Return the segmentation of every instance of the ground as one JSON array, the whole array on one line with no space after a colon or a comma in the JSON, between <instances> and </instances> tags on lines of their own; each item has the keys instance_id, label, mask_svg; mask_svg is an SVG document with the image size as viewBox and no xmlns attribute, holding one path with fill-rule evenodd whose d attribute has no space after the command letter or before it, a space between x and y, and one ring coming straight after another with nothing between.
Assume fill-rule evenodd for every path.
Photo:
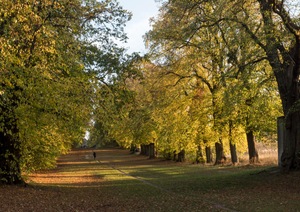
<instances>
[{"instance_id":1,"label":"ground","mask_svg":"<svg viewBox=\"0 0 300 212\"><path fill-rule=\"evenodd\" d=\"M52 170L35 173L27 176L28 186L0 186L0 211L300 211L300 172L285 174L280 173L276 167L268 166L222 166L218 167L177 163L160 159L150 160L146 157L129 153L129 151L120 149L104 149L96 150L96 159L93 158L93 150L88 149L72 150L68 155L62 156L58 161L58 167Z\"/></svg>"}]
</instances>

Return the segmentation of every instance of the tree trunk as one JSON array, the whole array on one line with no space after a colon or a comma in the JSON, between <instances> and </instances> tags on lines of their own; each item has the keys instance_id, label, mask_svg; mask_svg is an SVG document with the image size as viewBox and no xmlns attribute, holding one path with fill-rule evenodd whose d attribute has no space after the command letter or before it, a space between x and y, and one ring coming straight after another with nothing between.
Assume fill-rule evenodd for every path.
<instances>
[{"instance_id":1,"label":"tree trunk","mask_svg":"<svg viewBox=\"0 0 300 212\"><path fill-rule=\"evenodd\" d=\"M283 152L281 158L281 167L283 171L296 170L300 170L300 103L299 105L300 97L300 86L299 82L300 70L300 35L294 47L295 48L291 48L289 57L294 58L286 68L282 72L286 75L282 76L277 72L275 73L278 84L284 85L286 89L279 89L281 96L283 107L285 119L285 136L283 144ZM288 61L285 62L288 64Z\"/></svg>"},{"instance_id":2,"label":"tree trunk","mask_svg":"<svg viewBox=\"0 0 300 212\"><path fill-rule=\"evenodd\" d=\"M229 124L229 139L230 151L232 164L235 165L238 163L238 160L236 148L236 144L233 143L232 131L233 125L232 121L230 121Z\"/></svg>"},{"instance_id":3,"label":"tree trunk","mask_svg":"<svg viewBox=\"0 0 300 212\"><path fill-rule=\"evenodd\" d=\"M136 145L132 144L131 145L130 147L130 151L133 155L136 151Z\"/></svg>"},{"instance_id":4,"label":"tree trunk","mask_svg":"<svg viewBox=\"0 0 300 212\"><path fill-rule=\"evenodd\" d=\"M155 157L155 147L154 143L150 143L149 146L149 159L154 159Z\"/></svg>"},{"instance_id":5,"label":"tree trunk","mask_svg":"<svg viewBox=\"0 0 300 212\"><path fill-rule=\"evenodd\" d=\"M0 132L0 184L23 184L24 182L22 179L20 165L21 152L20 145L20 141L18 135L18 129L16 125L16 122L15 118L11 118L5 117L4 120L5 124L4 128L4 132Z\"/></svg>"},{"instance_id":6,"label":"tree trunk","mask_svg":"<svg viewBox=\"0 0 300 212\"><path fill-rule=\"evenodd\" d=\"M230 151L232 164L234 165L238 164L238 160L236 148L236 144L233 144L231 141L230 143Z\"/></svg>"},{"instance_id":7,"label":"tree trunk","mask_svg":"<svg viewBox=\"0 0 300 212\"><path fill-rule=\"evenodd\" d=\"M185 150L182 150L178 153L177 157L178 155L177 162L184 162L185 160Z\"/></svg>"},{"instance_id":8,"label":"tree trunk","mask_svg":"<svg viewBox=\"0 0 300 212\"><path fill-rule=\"evenodd\" d=\"M216 160L214 165L218 165L223 164L226 160L226 158L224 152L222 140L220 138L220 141L215 143L216 155Z\"/></svg>"},{"instance_id":9,"label":"tree trunk","mask_svg":"<svg viewBox=\"0 0 300 212\"><path fill-rule=\"evenodd\" d=\"M300 168L300 113L298 112L293 114L290 118L290 120L286 120L286 121L291 123L289 124L286 123L285 136L285 140L283 144L283 152L281 158L281 165L284 171L292 170L294 169L299 170Z\"/></svg>"},{"instance_id":10,"label":"tree trunk","mask_svg":"<svg viewBox=\"0 0 300 212\"><path fill-rule=\"evenodd\" d=\"M205 149L206 159L206 163L212 163L213 161L212 153L211 148L210 146L206 146Z\"/></svg>"},{"instance_id":11,"label":"tree trunk","mask_svg":"<svg viewBox=\"0 0 300 212\"><path fill-rule=\"evenodd\" d=\"M149 144L147 145L145 145L145 155L148 156L150 155L150 151Z\"/></svg>"},{"instance_id":12,"label":"tree trunk","mask_svg":"<svg viewBox=\"0 0 300 212\"><path fill-rule=\"evenodd\" d=\"M173 152L173 161L177 161L177 154L175 149Z\"/></svg>"},{"instance_id":13,"label":"tree trunk","mask_svg":"<svg viewBox=\"0 0 300 212\"><path fill-rule=\"evenodd\" d=\"M250 131L246 133L247 139L248 149L249 159L249 163L252 164L259 162L258 153L255 146L255 140L254 136L253 131Z\"/></svg>"},{"instance_id":14,"label":"tree trunk","mask_svg":"<svg viewBox=\"0 0 300 212\"><path fill-rule=\"evenodd\" d=\"M146 145L142 144L141 147L141 153L139 154L143 155L146 155Z\"/></svg>"},{"instance_id":15,"label":"tree trunk","mask_svg":"<svg viewBox=\"0 0 300 212\"><path fill-rule=\"evenodd\" d=\"M283 5L279 2L273 1L263 0L259 1L261 13L264 21L264 28L265 34L269 37L266 40L266 44L264 48L271 66L275 75L282 104L284 115L286 119L285 128L285 137L283 143L283 152L281 158L281 168L285 171L296 169L300 169L300 109L299 105L300 95L299 85L300 67L300 41L299 28L298 26L285 10L278 10ZM285 48L281 41L274 32L277 26L278 25L274 24L272 13L275 9L285 27L290 33L292 46Z\"/></svg>"}]
</instances>

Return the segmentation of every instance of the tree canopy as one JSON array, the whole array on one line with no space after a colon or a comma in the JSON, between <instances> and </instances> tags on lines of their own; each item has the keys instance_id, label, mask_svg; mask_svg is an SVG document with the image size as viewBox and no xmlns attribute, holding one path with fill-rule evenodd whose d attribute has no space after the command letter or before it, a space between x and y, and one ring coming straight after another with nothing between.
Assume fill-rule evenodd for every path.
<instances>
[{"instance_id":1,"label":"tree canopy","mask_svg":"<svg viewBox=\"0 0 300 212\"><path fill-rule=\"evenodd\" d=\"M122 40L126 38L123 32L123 26L130 18L130 13L122 9L115 0L98 1L68 0L55 1L49 0L38 1L18 0L14 1L4 0L1 5L0 14L0 109L1 113L0 120L0 182L9 184L22 182L21 172L52 167L55 163L56 157L65 152L73 145L81 142L90 121L93 107L93 101L94 89L93 80L100 71L114 65L107 60L102 60L109 54L113 56L118 49L114 43L113 38ZM101 63L93 71L87 67L96 66L90 61L91 55L96 53Z\"/></svg>"},{"instance_id":2,"label":"tree canopy","mask_svg":"<svg viewBox=\"0 0 300 212\"><path fill-rule=\"evenodd\" d=\"M0 183L15 184L23 182L21 173L55 166L55 160L60 154L65 153L72 147L81 143L86 131L90 131L90 145L114 141L125 147L134 146L155 145L158 152L170 158L172 154L180 161L186 156L192 160L203 161L206 152L206 162L212 162L211 154L215 152L215 164L223 163L229 155L233 163L237 163L237 154L248 150L250 163L258 161L258 155L255 142L273 138L276 133L276 118L283 114L285 118L285 128L284 151L282 157L282 166L287 170L299 168L299 131L299 103L300 45L299 6L291 1L257 0L253 1L239 0L187 1L183 0L161 1L160 15L152 20L152 28L145 36L145 42L149 48L149 53L143 57L135 53L130 55L116 44L116 41L125 41L124 26L131 17L131 13L123 9L116 0L43 0L39 1L19 0L3 0L0 12Z\"/></svg>"},{"instance_id":3,"label":"tree canopy","mask_svg":"<svg viewBox=\"0 0 300 212\"><path fill-rule=\"evenodd\" d=\"M122 101L123 108L121 117L114 125L120 143L126 142L125 146L155 143L159 152L167 151L171 154L185 150L192 158L199 153L195 153L215 146L216 160L222 162L230 150L231 158L236 158L236 151L241 152L248 148L250 162L258 161L258 155L255 146L255 137L260 141L273 138L276 133L276 118L281 115L279 92L276 86L277 79L265 49L260 45L266 42L266 34L262 29L263 18L259 1L178 1L162 1L159 16L152 20L152 28L145 36L150 51L148 57L140 63L136 64L140 72L141 78L137 79L127 78L122 85L130 96L130 101ZM283 36L282 40L288 41L288 37ZM279 26L279 19L274 19ZM206 151L208 157L211 151Z\"/></svg>"}]
</instances>

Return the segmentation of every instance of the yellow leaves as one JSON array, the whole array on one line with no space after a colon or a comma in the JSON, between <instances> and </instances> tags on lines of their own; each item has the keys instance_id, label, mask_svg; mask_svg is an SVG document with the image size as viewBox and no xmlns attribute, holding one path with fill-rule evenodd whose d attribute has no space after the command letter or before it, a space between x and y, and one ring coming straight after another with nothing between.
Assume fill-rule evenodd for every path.
<instances>
[{"instance_id":1,"label":"yellow leaves","mask_svg":"<svg viewBox=\"0 0 300 212\"><path fill-rule=\"evenodd\" d=\"M45 78L50 80L53 79L52 75L48 72L50 71L44 70L43 73L43 75Z\"/></svg>"},{"instance_id":2,"label":"yellow leaves","mask_svg":"<svg viewBox=\"0 0 300 212\"><path fill-rule=\"evenodd\" d=\"M3 78L3 84L9 88L13 88L14 86L11 82L10 80L5 78L4 80Z\"/></svg>"},{"instance_id":3,"label":"yellow leaves","mask_svg":"<svg viewBox=\"0 0 300 212\"><path fill-rule=\"evenodd\" d=\"M151 134L152 138L156 140L158 137L157 133L155 132L157 131L151 131Z\"/></svg>"},{"instance_id":4,"label":"yellow leaves","mask_svg":"<svg viewBox=\"0 0 300 212\"><path fill-rule=\"evenodd\" d=\"M56 41L54 40L49 40L48 42L46 41L43 46L42 44L40 47L40 51L44 54L56 55L58 52L56 48Z\"/></svg>"},{"instance_id":5,"label":"yellow leaves","mask_svg":"<svg viewBox=\"0 0 300 212\"><path fill-rule=\"evenodd\" d=\"M51 163L55 156L69 148L71 143L80 139L83 135L82 129L86 127L91 117L93 90L90 84L90 77L84 71L84 66L82 46L86 47L81 34L73 34L88 30L87 35L93 34L96 28L91 19L86 28L81 24L84 18L83 13L86 9L79 0L54 1L50 0L36 1L20 1L2 0L0 10L0 72L1 96L5 94L7 101L16 102L16 108L13 108L11 115L17 117L23 147L24 159L24 167L40 166L39 162L45 166ZM101 12L91 4L90 8L100 16ZM121 18L115 17L117 22L122 22L122 14L118 14ZM105 32L98 32L102 35L106 38ZM2 119L0 125L6 125ZM118 11L120 10L116 8L109 8ZM111 22L104 18L104 22Z\"/></svg>"},{"instance_id":6,"label":"yellow leaves","mask_svg":"<svg viewBox=\"0 0 300 212\"><path fill-rule=\"evenodd\" d=\"M51 2L51 7L52 5L54 9L61 9L61 10L65 9L65 6L59 2L58 1L54 1L53 6Z\"/></svg>"}]
</instances>

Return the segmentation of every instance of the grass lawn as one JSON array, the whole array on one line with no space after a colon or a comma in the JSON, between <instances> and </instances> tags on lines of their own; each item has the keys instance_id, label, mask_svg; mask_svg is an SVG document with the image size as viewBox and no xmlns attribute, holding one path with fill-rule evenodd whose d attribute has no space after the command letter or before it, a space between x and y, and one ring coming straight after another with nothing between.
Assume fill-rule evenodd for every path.
<instances>
[{"instance_id":1,"label":"grass lawn","mask_svg":"<svg viewBox=\"0 0 300 212\"><path fill-rule=\"evenodd\" d=\"M28 187L0 186L0 211L300 211L300 172L285 174L278 172L276 168L268 166L222 166L224 167L183 164L158 159L150 160L143 156L131 155L127 150L113 149L97 150L97 157L95 161L92 156L92 150L76 150L58 160L58 167L53 170L36 173L28 176Z\"/></svg>"}]
</instances>

